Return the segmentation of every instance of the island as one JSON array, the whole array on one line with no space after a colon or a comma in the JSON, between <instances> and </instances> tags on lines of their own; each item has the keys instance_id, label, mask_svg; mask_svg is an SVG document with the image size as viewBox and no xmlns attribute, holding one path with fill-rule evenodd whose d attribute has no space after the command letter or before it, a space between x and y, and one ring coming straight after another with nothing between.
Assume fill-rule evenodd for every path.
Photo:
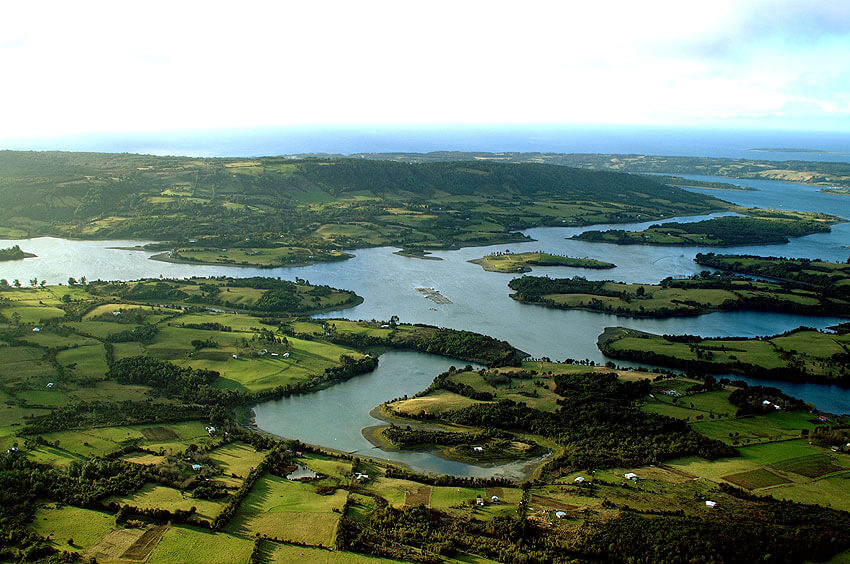
<instances>
[{"instance_id":1,"label":"island","mask_svg":"<svg viewBox=\"0 0 850 564\"><path fill-rule=\"evenodd\" d=\"M831 225L845 221L839 217L819 213L770 210L746 209L746 216L725 216L689 223L672 222L653 225L642 231L609 230L603 231L590 230L573 236L570 239L626 245L634 244L668 246L726 246L788 243L790 238L831 231Z\"/></svg>"},{"instance_id":2,"label":"island","mask_svg":"<svg viewBox=\"0 0 850 564\"><path fill-rule=\"evenodd\" d=\"M430 252L422 249L405 248L394 252L393 254L400 256L411 258L415 258L427 260L443 260L442 258L434 256L429 256L432 254Z\"/></svg>"},{"instance_id":3,"label":"island","mask_svg":"<svg viewBox=\"0 0 850 564\"><path fill-rule=\"evenodd\" d=\"M15 245L9 248L0 249L0 261L10 261L19 260L27 258L35 258L37 255L23 251L19 245Z\"/></svg>"},{"instance_id":4,"label":"island","mask_svg":"<svg viewBox=\"0 0 850 564\"><path fill-rule=\"evenodd\" d=\"M728 374L735 373L746 377L821 383L850 387L850 335L820 331L803 327L778 335L755 338L732 337L728 338L703 338L691 335L658 335L620 327L609 327L598 337L597 346L608 357L681 369L694 372Z\"/></svg>"},{"instance_id":5,"label":"island","mask_svg":"<svg viewBox=\"0 0 850 564\"><path fill-rule=\"evenodd\" d=\"M825 294L808 289L791 287L778 282L765 282L732 275L705 271L699 275L679 279L667 278L656 284L630 284L608 280L588 280L583 277L556 279L546 277L524 276L511 280L508 285L514 292L509 296L519 302L561 309L582 309L630 317L663 317L698 315L715 311L766 311L815 315L850 316L850 298Z\"/></svg>"},{"instance_id":6,"label":"island","mask_svg":"<svg viewBox=\"0 0 850 564\"><path fill-rule=\"evenodd\" d=\"M576 258L560 255L555 255L541 251L513 253L507 251L503 252L495 252L479 259L475 259L467 262L480 265L486 272L519 273L532 271L531 266L559 266L594 269L608 269L617 267L613 263L587 258Z\"/></svg>"},{"instance_id":7,"label":"island","mask_svg":"<svg viewBox=\"0 0 850 564\"><path fill-rule=\"evenodd\" d=\"M323 262L330 262L346 260L355 256L351 254L333 249L308 248L274 244L262 247L247 247L235 248L183 247L151 256L150 259L166 262L205 265L218 265L241 266L263 268L274 268L290 266L301 266Z\"/></svg>"}]
</instances>

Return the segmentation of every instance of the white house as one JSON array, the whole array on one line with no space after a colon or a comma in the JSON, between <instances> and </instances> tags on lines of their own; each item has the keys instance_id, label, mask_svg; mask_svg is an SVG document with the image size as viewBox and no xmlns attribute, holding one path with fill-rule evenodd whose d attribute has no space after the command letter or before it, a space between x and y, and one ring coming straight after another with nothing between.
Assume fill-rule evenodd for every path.
<instances>
[{"instance_id":1,"label":"white house","mask_svg":"<svg viewBox=\"0 0 850 564\"><path fill-rule=\"evenodd\" d=\"M580 484L584 482L585 480L585 478L581 476L579 476L574 479L574 483L576 484Z\"/></svg>"},{"instance_id":2,"label":"white house","mask_svg":"<svg viewBox=\"0 0 850 564\"><path fill-rule=\"evenodd\" d=\"M40 332L40 328L36 327L31 330L34 332Z\"/></svg>"},{"instance_id":3,"label":"white house","mask_svg":"<svg viewBox=\"0 0 850 564\"><path fill-rule=\"evenodd\" d=\"M238 355L237 354L233 354L232 357L234 359L238 359Z\"/></svg>"},{"instance_id":4,"label":"white house","mask_svg":"<svg viewBox=\"0 0 850 564\"><path fill-rule=\"evenodd\" d=\"M493 503L497 503L501 500L500 499L498 496L494 495L491 498L491 502Z\"/></svg>"},{"instance_id":5,"label":"white house","mask_svg":"<svg viewBox=\"0 0 850 564\"><path fill-rule=\"evenodd\" d=\"M192 464L192 470L198 472L196 471L200 471L202 469L202 465L195 463L196 464Z\"/></svg>"},{"instance_id":6,"label":"white house","mask_svg":"<svg viewBox=\"0 0 850 564\"><path fill-rule=\"evenodd\" d=\"M285 358L289 358L290 357L290 353L288 352L284 352L282 356Z\"/></svg>"},{"instance_id":7,"label":"white house","mask_svg":"<svg viewBox=\"0 0 850 564\"><path fill-rule=\"evenodd\" d=\"M51 382L47 383L47 388L53 388L54 386L54 382Z\"/></svg>"},{"instance_id":8,"label":"white house","mask_svg":"<svg viewBox=\"0 0 850 564\"><path fill-rule=\"evenodd\" d=\"M713 508L718 504L715 501L707 500L705 502L706 507Z\"/></svg>"},{"instance_id":9,"label":"white house","mask_svg":"<svg viewBox=\"0 0 850 564\"><path fill-rule=\"evenodd\" d=\"M563 511L556 511L556 513L555 514L558 519L564 519L567 517L567 513Z\"/></svg>"},{"instance_id":10,"label":"white house","mask_svg":"<svg viewBox=\"0 0 850 564\"><path fill-rule=\"evenodd\" d=\"M635 473L630 472L625 474L624 473L624 478L628 479L629 480L637 481L638 477Z\"/></svg>"},{"instance_id":11,"label":"white house","mask_svg":"<svg viewBox=\"0 0 850 564\"><path fill-rule=\"evenodd\" d=\"M484 451L483 447L479 446L473 446L472 448L473 452L477 453L481 453Z\"/></svg>"}]
</instances>

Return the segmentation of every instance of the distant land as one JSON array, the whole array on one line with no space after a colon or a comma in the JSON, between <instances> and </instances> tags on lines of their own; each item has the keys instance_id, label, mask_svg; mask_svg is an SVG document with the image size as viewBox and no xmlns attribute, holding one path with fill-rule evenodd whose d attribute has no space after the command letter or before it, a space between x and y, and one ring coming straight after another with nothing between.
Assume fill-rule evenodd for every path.
<instances>
[{"instance_id":1,"label":"distant land","mask_svg":"<svg viewBox=\"0 0 850 564\"><path fill-rule=\"evenodd\" d=\"M799 153L823 153L828 152L819 149L803 148L752 148L748 151L765 152L776 152Z\"/></svg>"},{"instance_id":2,"label":"distant land","mask_svg":"<svg viewBox=\"0 0 850 564\"><path fill-rule=\"evenodd\" d=\"M824 162L800 160L789 160L783 161L734 158L606 153L568 153L516 152L477 152L439 151L428 153L357 153L349 156L357 158L419 163L430 162L471 160L516 163L533 162L599 170L608 170L633 173L647 173L669 175L679 175L683 174L748 179L773 180L828 187L850 187L850 162Z\"/></svg>"}]
</instances>

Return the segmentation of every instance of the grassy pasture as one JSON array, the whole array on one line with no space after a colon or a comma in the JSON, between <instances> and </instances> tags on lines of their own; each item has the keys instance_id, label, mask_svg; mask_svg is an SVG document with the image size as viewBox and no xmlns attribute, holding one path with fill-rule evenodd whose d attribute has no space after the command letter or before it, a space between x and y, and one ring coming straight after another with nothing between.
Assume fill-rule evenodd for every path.
<instances>
[{"instance_id":1,"label":"grassy pasture","mask_svg":"<svg viewBox=\"0 0 850 564\"><path fill-rule=\"evenodd\" d=\"M438 415L451 410L461 409L479 403L485 403L478 400L474 400L445 390L435 390L425 396L407 399L408 400L400 400L391 404L393 412L403 416L408 415L414 415L423 412Z\"/></svg>"},{"instance_id":2,"label":"grassy pasture","mask_svg":"<svg viewBox=\"0 0 850 564\"><path fill-rule=\"evenodd\" d=\"M786 479L796 482L803 482L807 481L806 477L782 471L783 465L786 461L813 456L818 457L828 453L826 449L813 445L809 445L807 441L801 440L790 440L779 442L753 445L739 448L740 456L735 458L718 459L713 461L708 461L695 457L687 457L669 461L668 466L674 469L695 476L700 476L716 482L723 480L725 476L763 468L769 469L775 474L778 470Z\"/></svg>"},{"instance_id":3,"label":"grassy pasture","mask_svg":"<svg viewBox=\"0 0 850 564\"><path fill-rule=\"evenodd\" d=\"M123 498L108 498L107 503L115 501L124 505L129 505L141 508L159 508L171 511L180 510L188 511L191 507L195 507L199 517L211 520L219 513L224 505L225 500L216 500L194 499L191 494L179 492L179 490L156 484L147 484L137 491Z\"/></svg>"},{"instance_id":4,"label":"grassy pasture","mask_svg":"<svg viewBox=\"0 0 850 564\"><path fill-rule=\"evenodd\" d=\"M184 563L189 564L201 562L208 564L230 564L240 562L247 562L253 548L253 541L220 532L215 533L181 525L172 525L150 555L148 562L152 564L163 563Z\"/></svg>"},{"instance_id":5,"label":"grassy pasture","mask_svg":"<svg viewBox=\"0 0 850 564\"><path fill-rule=\"evenodd\" d=\"M108 368L106 363L105 350L102 344L96 343L64 350L57 353L56 358L58 362L66 368L66 372L71 374L73 377L94 378L102 378L106 373Z\"/></svg>"},{"instance_id":6,"label":"grassy pasture","mask_svg":"<svg viewBox=\"0 0 850 564\"><path fill-rule=\"evenodd\" d=\"M43 536L50 536L51 545L56 549L74 552L82 552L87 550L101 538L115 528L114 514L69 506L58 506L53 503L40 506L30 528L36 533ZM68 543L69 538L74 540L73 544Z\"/></svg>"},{"instance_id":7,"label":"grassy pasture","mask_svg":"<svg viewBox=\"0 0 850 564\"><path fill-rule=\"evenodd\" d=\"M528 378L515 378L510 375L519 369L513 368L502 368L497 371L511 379L506 382L494 385L488 382L480 372L458 372L449 378L470 386L477 391L482 391L492 393L495 400L508 399L513 401L526 403L529 407L546 411L554 411L557 406L556 401L558 397L554 390L554 383L552 379L539 376Z\"/></svg>"},{"instance_id":8,"label":"grassy pasture","mask_svg":"<svg viewBox=\"0 0 850 564\"><path fill-rule=\"evenodd\" d=\"M235 533L252 536L257 533L312 545L332 546L337 524L340 514L334 513L333 509L341 510L346 498L346 492L340 490L331 495L318 495L313 485L309 483L288 481L284 478L268 475L259 480L240 506L239 510L228 526L228 530Z\"/></svg>"},{"instance_id":9,"label":"grassy pasture","mask_svg":"<svg viewBox=\"0 0 850 564\"><path fill-rule=\"evenodd\" d=\"M264 562L271 564L299 564L308 562L312 564L365 564L399 562L398 561L344 551L331 551L326 549L297 546L288 544L265 541L262 548L265 558Z\"/></svg>"},{"instance_id":10,"label":"grassy pasture","mask_svg":"<svg viewBox=\"0 0 850 564\"><path fill-rule=\"evenodd\" d=\"M804 483L796 483L774 488L768 491L773 496L780 499L787 499L801 503L816 504L822 505L845 511L850 511L850 501L847 494L850 489L850 473L844 473Z\"/></svg>"},{"instance_id":11,"label":"grassy pasture","mask_svg":"<svg viewBox=\"0 0 850 564\"><path fill-rule=\"evenodd\" d=\"M218 465L224 475L217 478L229 485L239 486L245 476L263 460L264 454L256 451L254 448L247 444L238 442L229 444L216 448L208 453L211 459ZM232 477L232 473L241 478L235 479Z\"/></svg>"},{"instance_id":12,"label":"grassy pasture","mask_svg":"<svg viewBox=\"0 0 850 564\"><path fill-rule=\"evenodd\" d=\"M342 480L351 475L352 466L350 462L313 453L305 453L305 455L299 459L299 463L307 467L317 473L337 479Z\"/></svg>"},{"instance_id":13,"label":"grassy pasture","mask_svg":"<svg viewBox=\"0 0 850 564\"><path fill-rule=\"evenodd\" d=\"M693 428L706 436L732 444L738 443L743 445L791 439L799 437L801 429L812 429L816 426L809 421L811 415L804 412L795 412L780 411L764 415L736 418L727 418L711 420L705 419L691 423Z\"/></svg>"},{"instance_id":14,"label":"grassy pasture","mask_svg":"<svg viewBox=\"0 0 850 564\"><path fill-rule=\"evenodd\" d=\"M366 485L367 489L385 499L391 505L398 507L402 507L406 501L407 492L417 491L422 485L417 482L393 478L388 478L384 476L373 476L371 480Z\"/></svg>"}]
</instances>

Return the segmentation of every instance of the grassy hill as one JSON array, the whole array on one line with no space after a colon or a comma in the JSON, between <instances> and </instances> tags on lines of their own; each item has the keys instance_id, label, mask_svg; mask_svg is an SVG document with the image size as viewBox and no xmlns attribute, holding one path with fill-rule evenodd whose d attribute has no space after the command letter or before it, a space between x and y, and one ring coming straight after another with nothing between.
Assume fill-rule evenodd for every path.
<instances>
[{"instance_id":1,"label":"grassy hill","mask_svg":"<svg viewBox=\"0 0 850 564\"><path fill-rule=\"evenodd\" d=\"M300 160L282 157L211 159L120 154L1 151L0 156L0 195L6 203L0 211L0 236L11 238L45 235L99 238L133 237L175 241L194 247L278 248L284 246L332 249L394 244L408 248L444 248L523 240L516 230L538 225L581 225L600 222L623 222L711 212L727 208L725 202L665 185L644 177L529 163L515 164L470 161L414 164L360 159L321 158Z\"/></svg>"}]
</instances>

